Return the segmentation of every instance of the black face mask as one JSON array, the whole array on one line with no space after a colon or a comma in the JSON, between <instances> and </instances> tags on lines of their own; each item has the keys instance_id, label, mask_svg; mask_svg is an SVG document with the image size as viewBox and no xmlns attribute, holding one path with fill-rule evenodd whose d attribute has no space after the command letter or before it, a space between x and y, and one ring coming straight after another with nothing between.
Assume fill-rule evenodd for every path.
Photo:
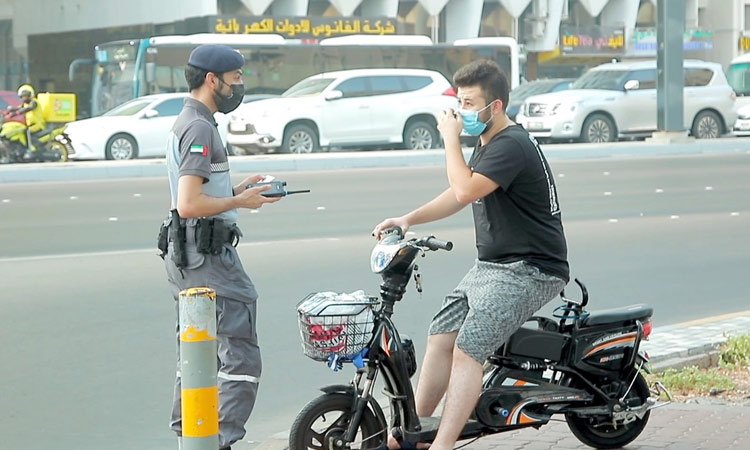
<instances>
[{"instance_id":1,"label":"black face mask","mask_svg":"<svg viewBox=\"0 0 750 450\"><path fill-rule=\"evenodd\" d=\"M214 99L219 112L226 114L236 109L242 102L244 94L244 84L240 83L241 84L233 84L229 85L233 93L226 97L219 92L221 91L214 91ZM218 78L221 83L228 84L220 78Z\"/></svg>"}]
</instances>

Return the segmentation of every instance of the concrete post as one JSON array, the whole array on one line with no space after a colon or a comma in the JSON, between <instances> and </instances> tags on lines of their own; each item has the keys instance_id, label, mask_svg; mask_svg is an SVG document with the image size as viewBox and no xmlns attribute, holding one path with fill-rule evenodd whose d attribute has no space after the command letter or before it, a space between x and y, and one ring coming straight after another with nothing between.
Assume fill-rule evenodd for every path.
<instances>
[{"instance_id":1,"label":"concrete post","mask_svg":"<svg viewBox=\"0 0 750 450\"><path fill-rule=\"evenodd\" d=\"M180 364L181 382L182 450L218 450L218 404L219 400L217 384L216 293L211 289L204 286L182 290L179 295Z\"/></svg>"},{"instance_id":2,"label":"concrete post","mask_svg":"<svg viewBox=\"0 0 750 450\"><path fill-rule=\"evenodd\" d=\"M685 28L685 6L683 0L657 0L657 127L659 131L654 133L650 141L668 142L682 142L688 140L684 122L683 91L684 80L683 67L684 51L683 36Z\"/></svg>"}]
</instances>

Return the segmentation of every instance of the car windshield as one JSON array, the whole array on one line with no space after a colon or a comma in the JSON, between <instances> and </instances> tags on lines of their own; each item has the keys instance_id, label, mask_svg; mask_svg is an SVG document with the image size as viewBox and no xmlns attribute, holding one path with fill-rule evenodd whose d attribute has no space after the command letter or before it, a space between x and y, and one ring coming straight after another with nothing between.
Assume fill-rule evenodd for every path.
<instances>
[{"instance_id":1,"label":"car windshield","mask_svg":"<svg viewBox=\"0 0 750 450\"><path fill-rule=\"evenodd\" d=\"M135 99L118 106L103 114L105 116L128 116L133 115L144 109L148 105L151 103L151 100Z\"/></svg>"},{"instance_id":2,"label":"car windshield","mask_svg":"<svg viewBox=\"0 0 750 450\"><path fill-rule=\"evenodd\" d=\"M750 96L750 63L734 63L728 69L726 75L729 84L737 95L742 96Z\"/></svg>"},{"instance_id":3,"label":"car windshield","mask_svg":"<svg viewBox=\"0 0 750 450\"><path fill-rule=\"evenodd\" d=\"M316 95L320 93L335 80L332 78L310 78L301 81L295 84L282 94L282 97L295 97Z\"/></svg>"},{"instance_id":4,"label":"car windshield","mask_svg":"<svg viewBox=\"0 0 750 450\"><path fill-rule=\"evenodd\" d=\"M585 74L571 85L570 89L593 89L616 90L622 90L622 81L628 72L623 70L591 70Z\"/></svg>"},{"instance_id":5,"label":"car windshield","mask_svg":"<svg viewBox=\"0 0 750 450\"><path fill-rule=\"evenodd\" d=\"M510 101L517 101L519 102L524 100L530 96L549 92L560 82L556 80L552 80L544 81L540 81L530 82L522 85L513 90L510 94Z\"/></svg>"}]
</instances>

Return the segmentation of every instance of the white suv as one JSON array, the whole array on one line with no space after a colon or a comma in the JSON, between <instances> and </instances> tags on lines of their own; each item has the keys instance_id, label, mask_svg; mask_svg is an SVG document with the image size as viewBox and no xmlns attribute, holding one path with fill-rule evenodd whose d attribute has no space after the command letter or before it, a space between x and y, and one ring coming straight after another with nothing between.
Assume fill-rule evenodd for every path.
<instances>
[{"instance_id":1,"label":"white suv","mask_svg":"<svg viewBox=\"0 0 750 450\"><path fill-rule=\"evenodd\" d=\"M241 105L230 118L228 142L247 153L272 152L311 153L327 147L375 146L398 146L411 149L427 149L439 146L440 138L436 127L438 114L445 109L458 107L455 92L443 75L434 71L411 69L359 69L318 74L300 81L279 97Z\"/></svg>"},{"instance_id":2,"label":"white suv","mask_svg":"<svg viewBox=\"0 0 750 450\"><path fill-rule=\"evenodd\" d=\"M610 142L619 138L648 136L657 129L656 61L641 62L609 63L591 69L572 84L569 90L529 97L522 106L515 120L535 137L559 140L579 140L585 142ZM695 138L716 138L730 130L737 117L734 107L735 96L719 64L694 60L684 60L684 125Z\"/></svg>"}]
</instances>

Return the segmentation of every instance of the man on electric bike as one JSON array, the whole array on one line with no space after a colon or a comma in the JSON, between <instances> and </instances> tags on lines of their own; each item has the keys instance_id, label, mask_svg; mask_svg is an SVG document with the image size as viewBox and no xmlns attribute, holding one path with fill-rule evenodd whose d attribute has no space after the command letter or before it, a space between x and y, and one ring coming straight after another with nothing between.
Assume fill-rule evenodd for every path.
<instances>
[{"instance_id":1,"label":"man on electric bike","mask_svg":"<svg viewBox=\"0 0 750 450\"><path fill-rule=\"evenodd\" d=\"M566 241L561 220L561 212L553 175L537 142L520 126L511 121L505 113L509 95L508 81L501 68L494 61L476 60L459 69L453 76L461 109L443 111L439 118L438 128L444 140L449 187L430 202L400 217L386 219L374 228L373 233L379 239L382 230L395 226L401 227L404 232L411 226L438 220L452 215L472 204L478 254L477 261L453 292L446 297L441 309L433 318L416 394L418 416L431 416L446 392L447 396L437 436L430 448L434 450L451 450L474 408L481 389L484 361L537 311L561 292L569 278ZM460 143L461 129L480 138L468 164L464 160ZM388 448L398 448L398 443L389 435Z\"/></svg>"},{"instance_id":2,"label":"man on electric bike","mask_svg":"<svg viewBox=\"0 0 750 450\"><path fill-rule=\"evenodd\" d=\"M7 110L9 115L20 114L25 114L25 118L27 129L27 133L29 148L33 151L37 150L38 145L34 143L39 135L42 134L46 127L46 121L44 118L41 106L35 98L35 89L29 84L25 84L19 87L17 93L22 102L18 107L8 106Z\"/></svg>"}]
</instances>

